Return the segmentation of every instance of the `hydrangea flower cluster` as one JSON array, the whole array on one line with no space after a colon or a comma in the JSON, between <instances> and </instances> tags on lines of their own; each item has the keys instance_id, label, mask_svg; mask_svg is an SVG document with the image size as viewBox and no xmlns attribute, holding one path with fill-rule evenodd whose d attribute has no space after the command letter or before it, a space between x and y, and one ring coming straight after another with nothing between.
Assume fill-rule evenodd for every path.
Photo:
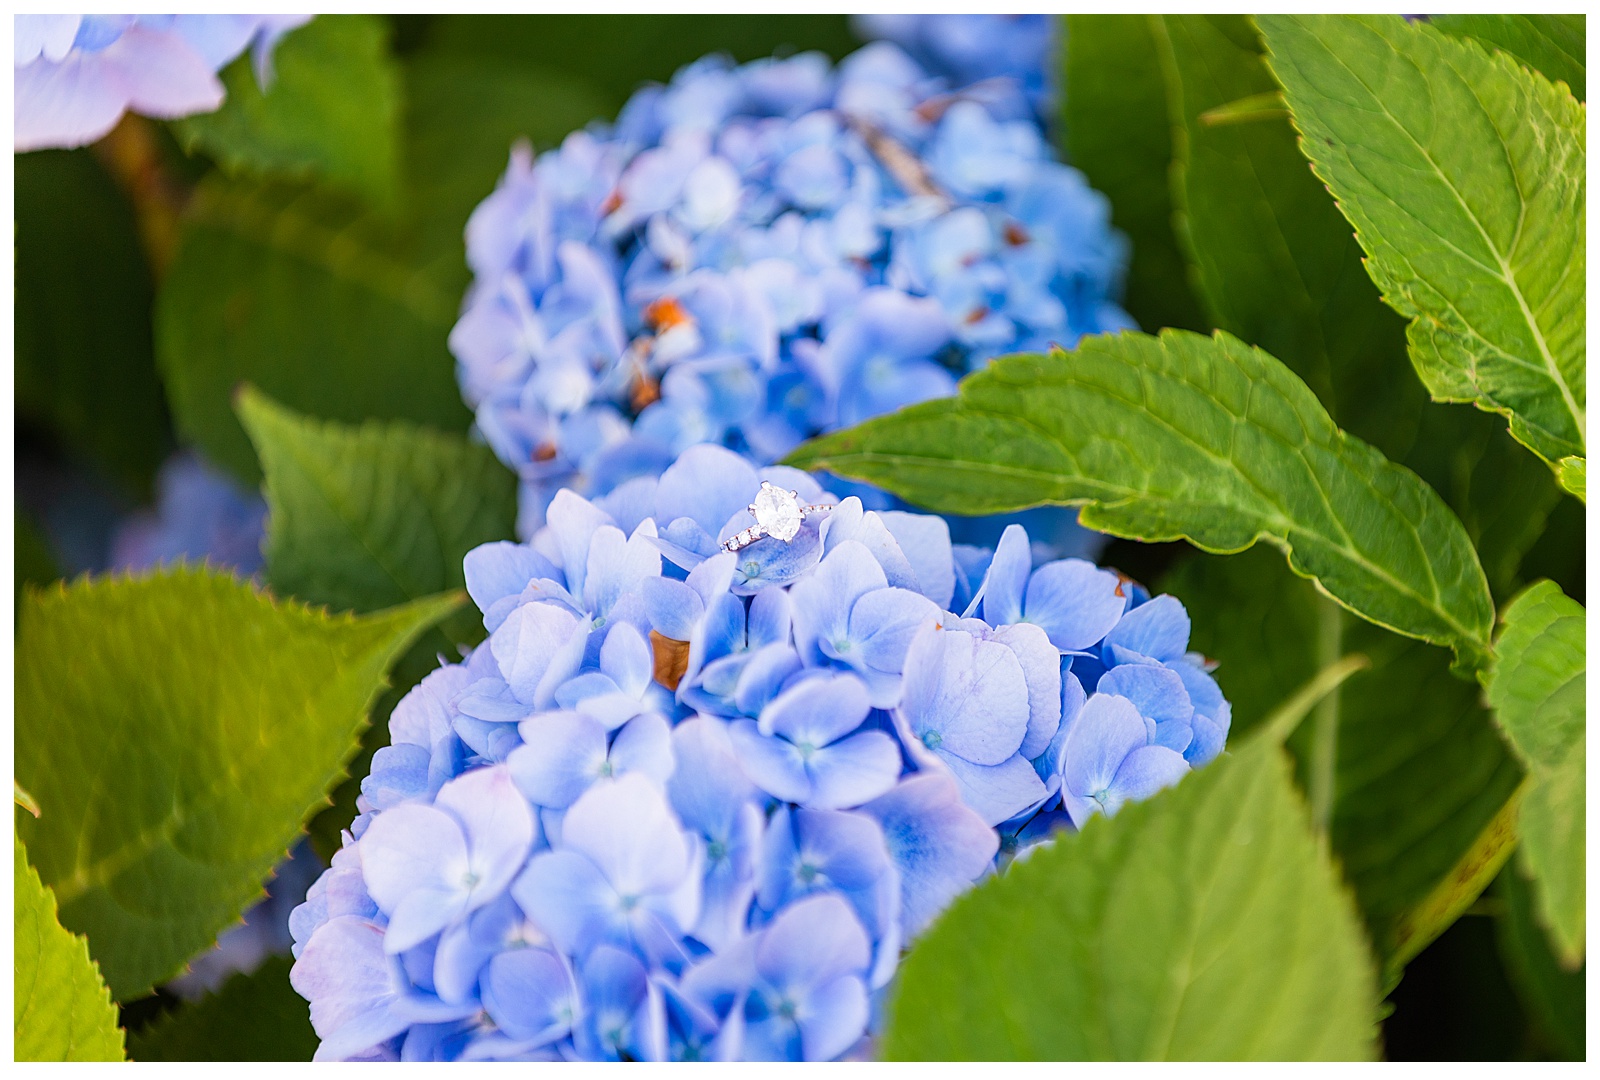
<instances>
[{"instance_id":1,"label":"hydrangea flower cluster","mask_svg":"<svg viewBox=\"0 0 1600 1080\"><path fill-rule=\"evenodd\" d=\"M929 70L947 76L955 85L967 85L993 79L1010 79L1019 85L1041 118L1049 116L1054 97L1052 57L1056 55L1056 39L1060 21L1058 16L1046 14L919 14L881 12L851 16L852 25L862 37L892 40Z\"/></svg>"},{"instance_id":2,"label":"hydrangea flower cluster","mask_svg":"<svg viewBox=\"0 0 1600 1080\"><path fill-rule=\"evenodd\" d=\"M240 488L233 480L192 452L179 452L164 462L157 476L157 506L128 515L118 525L111 539L110 569L140 571L178 560L203 561L250 576L260 570L267 508L260 494Z\"/></svg>"},{"instance_id":3,"label":"hydrangea flower cluster","mask_svg":"<svg viewBox=\"0 0 1600 1080\"><path fill-rule=\"evenodd\" d=\"M801 471L755 465L721 446L696 445L657 477L637 477L592 500L562 489L530 543L490 543L468 554L465 579L490 635L464 662L438 668L397 705L341 850L292 917L295 988L308 999L323 1059L825 1059L869 1053L875 1013L905 947L960 892L1029 846L1171 784L1222 751L1230 710L1199 656L1187 652L1188 619L1181 605L1078 558L1034 565L1026 533L1013 525L992 552L953 544L944 519L838 501ZM728 551L753 526L772 535Z\"/></svg>"},{"instance_id":4,"label":"hydrangea flower cluster","mask_svg":"<svg viewBox=\"0 0 1600 1080\"><path fill-rule=\"evenodd\" d=\"M1114 301L1125 261L1125 241L1110 229L1108 204L1077 172L1054 159L1021 85L1005 76L963 85L932 75L896 45L880 40L833 66L818 52L736 66L714 55L682 69L667 86L645 86L612 124L591 126L535 160L525 148L514 151L508 173L467 224L468 258L476 278L450 340L463 392L488 443L522 477L522 537L538 531L551 498L563 486L596 497L634 477L658 474L690 444L719 443L760 462L775 461L808 437L953 391L958 377L1001 352L1073 345L1081 335L1132 325ZM856 491L872 505L889 506L881 494Z\"/></svg>"},{"instance_id":5,"label":"hydrangea flower cluster","mask_svg":"<svg viewBox=\"0 0 1600 1080\"><path fill-rule=\"evenodd\" d=\"M109 133L126 110L167 120L218 109L226 94L215 72L252 46L257 77L263 87L269 82L271 54L281 36L310 20L310 15L19 15L15 15L15 152L83 146Z\"/></svg>"}]
</instances>

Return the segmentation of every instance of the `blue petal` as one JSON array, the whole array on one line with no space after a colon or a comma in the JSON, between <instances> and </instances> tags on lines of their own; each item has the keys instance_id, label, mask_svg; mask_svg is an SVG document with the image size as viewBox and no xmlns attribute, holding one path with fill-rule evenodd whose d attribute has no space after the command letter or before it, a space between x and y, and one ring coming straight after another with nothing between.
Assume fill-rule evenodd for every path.
<instances>
[{"instance_id":1,"label":"blue petal","mask_svg":"<svg viewBox=\"0 0 1600 1080\"><path fill-rule=\"evenodd\" d=\"M1025 623L996 628L990 637L1013 651L1021 665L1027 685L1029 698L1029 718L1027 730L1019 751L1024 758L1034 759L1047 748L1058 730L1062 714L1061 656L1041 627Z\"/></svg>"},{"instance_id":2,"label":"blue petal","mask_svg":"<svg viewBox=\"0 0 1600 1080\"><path fill-rule=\"evenodd\" d=\"M760 482L754 467L742 457L727 449L709 444L701 444L689 448L661 475L656 494L656 520L670 522L682 517L690 518L714 538L731 517L746 508L757 492Z\"/></svg>"},{"instance_id":3,"label":"blue petal","mask_svg":"<svg viewBox=\"0 0 1600 1080\"><path fill-rule=\"evenodd\" d=\"M463 903L467 892L463 881L469 860L466 838L456 817L438 808L419 804L404 804L376 816L360 841L362 871L368 891L383 912L391 916L408 895L419 889L458 893ZM392 949L397 952L417 943L411 940ZM443 928L441 923L423 936Z\"/></svg>"},{"instance_id":4,"label":"blue petal","mask_svg":"<svg viewBox=\"0 0 1600 1080\"><path fill-rule=\"evenodd\" d=\"M779 694L761 711L758 727L762 735L778 735L797 745L821 748L858 728L871 708L865 685L854 674L823 674L797 682Z\"/></svg>"},{"instance_id":5,"label":"blue petal","mask_svg":"<svg viewBox=\"0 0 1600 1080\"><path fill-rule=\"evenodd\" d=\"M501 894L521 869L535 836L536 828L532 810L518 789L509 768L502 765L474 770L446 783L435 798L435 807L451 812L461 824L467 841L471 878L469 909L476 909Z\"/></svg>"},{"instance_id":6,"label":"blue petal","mask_svg":"<svg viewBox=\"0 0 1600 1080\"><path fill-rule=\"evenodd\" d=\"M1022 619L1024 591L1032 568L1032 559L1026 531L1019 525L1012 524L1006 527L995 550L979 590L982 600L983 619L992 625L999 626L1017 622Z\"/></svg>"},{"instance_id":7,"label":"blue petal","mask_svg":"<svg viewBox=\"0 0 1600 1080\"><path fill-rule=\"evenodd\" d=\"M602 526L616 527L609 515L569 489L563 488L554 496L546 513L547 528L560 560L568 591L575 596L583 596L590 546L595 532Z\"/></svg>"},{"instance_id":8,"label":"blue petal","mask_svg":"<svg viewBox=\"0 0 1600 1080\"><path fill-rule=\"evenodd\" d=\"M1180 601L1169 595L1159 596L1127 613L1105 636L1105 645L1115 662L1126 662L1120 657L1129 653L1161 662L1177 661L1184 656L1190 633L1190 620Z\"/></svg>"},{"instance_id":9,"label":"blue petal","mask_svg":"<svg viewBox=\"0 0 1600 1080\"><path fill-rule=\"evenodd\" d=\"M467 896L465 890L457 886L448 888L417 888L410 891L403 897L390 914L385 936L385 949L393 954L400 953L427 940L466 914Z\"/></svg>"},{"instance_id":10,"label":"blue petal","mask_svg":"<svg viewBox=\"0 0 1600 1080\"><path fill-rule=\"evenodd\" d=\"M894 538L911 566L916 578L918 590L942 610L950 607L955 587L955 573L948 522L938 515L909 513L902 511L879 511L879 516Z\"/></svg>"},{"instance_id":11,"label":"blue petal","mask_svg":"<svg viewBox=\"0 0 1600 1080\"><path fill-rule=\"evenodd\" d=\"M749 648L756 649L773 644L787 644L790 640L792 617L792 608L788 590L780 588L766 588L755 594L748 611L747 642Z\"/></svg>"},{"instance_id":12,"label":"blue petal","mask_svg":"<svg viewBox=\"0 0 1600 1080\"><path fill-rule=\"evenodd\" d=\"M832 810L800 809L793 815L799 840L798 862L818 872L832 886L847 892L871 887L891 868L891 862L881 828L874 818L860 814Z\"/></svg>"},{"instance_id":13,"label":"blue petal","mask_svg":"<svg viewBox=\"0 0 1600 1080\"><path fill-rule=\"evenodd\" d=\"M855 647L854 652L865 665L876 670L893 674L902 672L907 651L918 630L939 620L941 611L934 603L919 593L891 586L869 592L861 597L851 610L848 625L848 639ZM881 708L894 703L875 702ZM829 644L823 641L824 652Z\"/></svg>"},{"instance_id":14,"label":"blue petal","mask_svg":"<svg viewBox=\"0 0 1600 1080\"><path fill-rule=\"evenodd\" d=\"M988 825L993 826L1008 820L1047 797L1048 791L1030 764L1018 754L994 765L980 765L951 753L935 751L940 760L952 773L960 787L963 801Z\"/></svg>"},{"instance_id":15,"label":"blue petal","mask_svg":"<svg viewBox=\"0 0 1600 1080\"><path fill-rule=\"evenodd\" d=\"M1163 788L1177 783L1190 769L1181 754L1162 746L1145 746L1137 749L1128 755L1119 768L1104 801L1106 812L1113 815L1125 802L1147 798Z\"/></svg>"},{"instance_id":16,"label":"blue petal","mask_svg":"<svg viewBox=\"0 0 1600 1080\"><path fill-rule=\"evenodd\" d=\"M911 564L878 514L863 510L860 499L853 496L846 499L830 512L819 528L825 555L847 540L854 540L867 548L878 562L890 585L911 590L918 590L919 584Z\"/></svg>"},{"instance_id":17,"label":"blue petal","mask_svg":"<svg viewBox=\"0 0 1600 1080\"><path fill-rule=\"evenodd\" d=\"M1188 724L1195 712L1180 674L1165 667L1147 664L1124 664L1111 669L1101 679L1097 687L1097 693L1121 696L1133 702L1143 716L1155 722L1158 727L1170 724Z\"/></svg>"},{"instance_id":18,"label":"blue petal","mask_svg":"<svg viewBox=\"0 0 1600 1080\"><path fill-rule=\"evenodd\" d=\"M758 792L742 773L725 723L717 718L701 715L685 720L672 730L673 753L679 765L666 784L671 804L685 825L709 837L721 836L730 830L741 806L756 798Z\"/></svg>"},{"instance_id":19,"label":"blue petal","mask_svg":"<svg viewBox=\"0 0 1600 1080\"><path fill-rule=\"evenodd\" d=\"M998 765L1018 753L1029 724L1029 689L1017 655L1000 643L981 640L968 633L927 627L918 635L906 657L904 697L895 711L915 739L930 749L959 756L978 765Z\"/></svg>"},{"instance_id":20,"label":"blue petal","mask_svg":"<svg viewBox=\"0 0 1600 1080\"><path fill-rule=\"evenodd\" d=\"M535 711L533 706L518 700L504 680L496 677L477 680L467 687L456 702L456 708L461 714L492 724L516 723L525 719Z\"/></svg>"},{"instance_id":21,"label":"blue petal","mask_svg":"<svg viewBox=\"0 0 1600 1080\"><path fill-rule=\"evenodd\" d=\"M704 602L698 593L685 583L663 578L654 578L643 582L642 595L646 611L654 629L663 636L678 641L691 641L705 611Z\"/></svg>"},{"instance_id":22,"label":"blue petal","mask_svg":"<svg viewBox=\"0 0 1600 1080\"><path fill-rule=\"evenodd\" d=\"M820 809L844 809L858 806L885 793L892 788L901 771L902 762L899 748L894 738L885 732L873 730L861 732L822 748L814 753L807 765L812 780L811 792L804 805Z\"/></svg>"},{"instance_id":23,"label":"blue petal","mask_svg":"<svg viewBox=\"0 0 1600 1080\"><path fill-rule=\"evenodd\" d=\"M798 654L786 644L774 643L750 653L738 678L733 696L734 704L746 716L757 716L777 694L784 683L802 667Z\"/></svg>"},{"instance_id":24,"label":"blue petal","mask_svg":"<svg viewBox=\"0 0 1600 1080\"><path fill-rule=\"evenodd\" d=\"M549 707L559 686L577 673L589 635L589 622L556 605L543 603L530 603L517 607L490 639L491 650L508 685L519 700L539 708Z\"/></svg>"},{"instance_id":25,"label":"blue petal","mask_svg":"<svg viewBox=\"0 0 1600 1080\"><path fill-rule=\"evenodd\" d=\"M887 587L887 580L881 567L864 546L852 541L845 541L827 555L812 574L797 582L790 590L796 646L807 663L820 666L827 662L819 646L820 639L836 640L847 638L850 612L860 597L873 590Z\"/></svg>"},{"instance_id":26,"label":"blue petal","mask_svg":"<svg viewBox=\"0 0 1600 1080\"><path fill-rule=\"evenodd\" d=\"M500 953L491 960L483 977L483 1002L485 1010L498 1028L514 1039L544 1042L553 1041L567 1034L578 1008L576 988L566 964L554 953L541 948L523 948Z\"/></svg>"},{"instance_id":27,"label":"blue petal","mask_svg":"<svg viewBox=\"0 0 1600 1080\"><path fill-rule=\"evenodd\" d=\"M511 887L512 894L521 908L565 955L582 955L611 930L614 922L613 913L620 905L620 899L599 868L582 855L572 851L556 851L537 854Z\"/></svg>"},{"instance_id":28,"label":"blue petal","mask_svg":"<svg viewBox=\"0 0 1600 1080\"><path fill-rule=\"evenodd\" d=\"M888 851L901 875L901 920L908 939L918 934L958 895L990 868L999 843L998 835L961 801L960 792L953 778L941 772L931 771L908 776L883 796L864 805L860 811L876 818L882 827Z\"/></svg>"},{"instance_id":29,"label":"blue petal","mask_svg":"<svg viewBox=\"0 0 1600 1080\"><path fill-rule=\"evenodd\" d=\"M759 540L738 552L733 587L735 593L742 596L752 595L768 587L788 584L800 578L815 567L822 555L822 546L815 527L808 522L792 540L786 543L772 538Z\"/></svg>"},{"instance_id":30,"label":"blue petal","mask_svg":"<svg viewBox=\"0 0 1600 1080\"><path fill-rule=\"evenodd\" d=\"M637 771L589 789L568 810L562 824L562 846L582 853L604 871L607 879L622 895L636 897L673 889L683 883L691 864L687 842L659 786Z\"/></svg>"},{"instance_id":31,"label":"blue petal","mask_svg":"<svg viewBox=\"0 0 1600 1080\"><path fill-rule=\"evenodd\" d=\"M374 756L370 772L361 782L361 792L374 810L386 810L406 801L427 796L429 792L429 764L431 757L429 751L421 747L403 743L380 748Z\"/></svg>"},{"instance_id":32,"label":"blue petal","mask_svg":"<svg viewBox=\"0 0 1600 1080\"><path fill-rule=\"evenodd\" d=\"M544 713L525 721L522 726L523 745L509 755L506 762L518 786L528 799L539 806L563 809L571 805L599 776L607 758L607 728L597 719L575 712Z\"/></svg>"},{"instance_id":33,"label":"blue petal","mask_svg":"<svg viewBox=\"0 0 1600 1080\"><path fill-rule=\"evenodd\" d=\"M796 999L802 999L811 991L846 975L864 976L870 960L870 941L847 902L835 893L823 893L801 899L780 912L764 932L755 952L754 965L759 976L776 990Z\"/></svg>"},{"instance_id":34,"label":"blue petal","mask_svg":"<svg viewBox=\"0 0 1600 1080\"><path fill-rule=\"evenodd\" d=\"M1035 571L1028 585L1025 603L1027 620L1044 628L1055 646L1064 651L1082 651L1099 641L1117 626L1126 604L1124 592L1116 575L1081 559L1065 559L1046 564Z\"/></svg>"},{"instance_id":35,"label":"blue petal","mask_svg":"<svg viewBox=\"0 0 1600 1080\"><path fill-rule=\"evenodd\" d=\"M322 1043L318 1053L323 1060L337 1060L359 1054L405 1030L409 1022L393 1012L392 1005L401 991L384 948L385 930L365 919L346 915L329 921L312 935L290 973L294 989L310 1002L310 1020Z\"/></svg>"},{"instance_id":36,"label":"blue petal","mask_svg":"<svg viewBox=\"0 0 1600 1080\"><path fill-rule=\"evenodd\" d=\"M645 580L659 577L661 570L661 557L653 542L655 535L654 523L648 520L639 526L631 538L625 538L621 530L611 526L601 526L594 531L587 557L585 582L582 591L585 609L598 617L606 617L623 594L638 589Z\"/></svg>"},{"instance_id":37,"label":"blue petal","mask_svg":"<svg viewBox=\"0 0 1600 1080\"><path fill-rule=\"evenodd\" d=\"M1081 827L1095 808L1091 805L1078 806L1070 799L1092 800L1109 789L1122 762L1135 750L1148 744L1146 722L1132 703L1124 698L1096 693L1088 699L1071 731L1063 752L1063 798L1076 826Z\"/></svg>"},{"instance_id":38,"label":"blue petal","mask_svg":"<svg viewBox=\"0 0 1600 1080\"><path fill-rule=\"evenodd\" d=\"M747 720L739 720L730 725L729 735L743 771L753 783L774 797L786 802L803 802L811 793L812 782L799 751L786 740L762 736L755 723Z\"/></svg>"},{"instance_id":39,"label":"blue petal","mask_svg":"<svg viewBox=\"0 0 1600 1080\"><path fill-rule=\"evenodd\" d=\"M501 541L481 545L468 552L463 563L466 586L470 596L483 613L485 627L492 634L516 605L517 599L528 584L538 578L555 578L558 571L549 560L528 545Z\"/></svg>"},{"instance_id":40,"label":"blue petal","mask_svg":"<svg viewBox=\"0 0 1600 1080\"><path fill-rule=\"evenodd\" d=\"M631 720L618 731L613 740L609 755L614 776L637 772L649 777L658 784L665 784L674 771L674 754L672 744L671 727L666 718L656 713L646 713Z\"/></svg>"},{"instance_id":41,"label":"blue petal","mask_svg":"<svg viewBox=\"0 0 1600 1080\"><path fill-rule=\"evenodd\" d=\"M1204 716L1197 713L1193 722L1193 739L1183 753L1190 766L1197 768L1208 763L1221 753L1225 745L1231 722L1231 706L1224 700L1213 716Z\"/></svg>"},{"instance_id":42,"label":"blue petal","mask_svg":"<svg viewBox=\"0 0 1600 1080\"><path fill-rule=\"evenodd\" d=\"M870 1013L867 989L861 978L849 974L812 990L804 999L796 1013L796 1020L800 1028L804 1059L808 1061L830 1061L842 1054L863 1037Z\"/></svg>"},{"instance_id":43,"label":"blue petal","mask_svg":"<svg viewBox=\"0 0 1600 1080\"><path fill-rule=\"evenodd\" d=\"M505 893L464 920L448 928L441 936L435 951L432 978L435 993L444 1003L459 1005L473 999L477 991L479 973L491 957L505 949L519 932L524 916L509 893Z\"/></svg>"}]
</instances>

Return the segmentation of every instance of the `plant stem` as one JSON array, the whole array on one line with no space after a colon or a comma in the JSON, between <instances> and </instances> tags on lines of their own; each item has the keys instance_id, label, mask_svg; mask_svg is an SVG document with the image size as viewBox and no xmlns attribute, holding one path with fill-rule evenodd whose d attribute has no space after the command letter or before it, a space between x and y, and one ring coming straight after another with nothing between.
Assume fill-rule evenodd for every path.
<instances>
[{"instance_id":1,"label":"plant stem","mask_svg":"<svg viewBox=\"0 0 1600 1080\"><path fill-rule=\"evenodd\" d=\"M1309 799L1313 827L1320 836L1327 836L1335 794L1341 690L1336 687L1317 705L1313 715L1312 745L1309 766ZM1326 597L1319 596L1317 667L1322 668L1336 661L1341 656L1343 612L1335 602Z\"/></svg>"}]
</instances>

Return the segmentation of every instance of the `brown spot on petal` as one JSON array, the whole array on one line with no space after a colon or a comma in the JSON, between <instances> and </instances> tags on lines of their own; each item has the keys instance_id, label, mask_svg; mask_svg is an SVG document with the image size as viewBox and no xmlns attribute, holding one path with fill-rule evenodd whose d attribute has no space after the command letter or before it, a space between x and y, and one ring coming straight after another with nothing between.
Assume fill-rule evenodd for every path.
<instances>
[{"instance_id":1,"label":"brown spot on petal","mask_svg":"<svg viewBox=\"0 0 1600 1080\"><path fill-rule=\"evenodd\" d=\"M630 403L632 410L637 413L642 411L648 406L661 398L659 382L642 373L634 379L630 389Z\"/></svg>"},{"instance_id":2,"label":"brown spot on petal","mask_svg":"<svg viewBox=\"0 0 1600 1080\"><path fill-rule=\"evenodd\" d=\"M540 463L552 460L557 456L558 450L554 442L546 441L538 445L532 452L532 460Z\"/></svg>"},{"instance_id":3,"label":"brown spot on petal","mask_svg":"<svg viewBox=\"0 0 1600 1080\"><path fill-rule=\"evenodd\" d=\"M967 314L964 321L970 325L974 325L980 322L990 314L990 309L985 306L979 306Z\"/></svg>"},{"instance_id":4,"label":"brown spot on petal","mask_svg":"<svg viewBox=\"0 0 1600 1080\"><path fill-rule=\"evenodd\" d=\"M623 203L623 197L619 190L614 189L606 198L602 203L599 209L601 216L609 215L621 207Z\"/></svg>"},{"instance_id":5,"label":"brown spot on petal","mask_svg":"<svg viewBox=\"0 0 1600 1080\"><path fill-rule=\"evenodd\" d=\"M658 332L664 332L680 325L693 323L693 317L676 299L665 297L652 302L643 311L645 322Z\"/></svg>"},{"instance_id":6,"label":"brown spot on petal","mask_svg":"<svg viewBox=\"0 0 1600 1080\"><path fill-rule=\"evenodd\" d=\"M690 643L669 638L652 629L649 634L653 656L653 676L656 681L670 690L676 690L687 668Z\"/></svg>"},{"instance_id":7,"label":"brown spot on petal","mask_svg":"<svg viewBox=\"0 0 1600 1080\"><path fill-rule=\"evenodd\" d=\"M1027 231L1019 224L1015 222L1007 222L1003 229L1003 239L1012 246L1021 246L1029 242L1030 237Z\"/></svg>"}]
</instances>

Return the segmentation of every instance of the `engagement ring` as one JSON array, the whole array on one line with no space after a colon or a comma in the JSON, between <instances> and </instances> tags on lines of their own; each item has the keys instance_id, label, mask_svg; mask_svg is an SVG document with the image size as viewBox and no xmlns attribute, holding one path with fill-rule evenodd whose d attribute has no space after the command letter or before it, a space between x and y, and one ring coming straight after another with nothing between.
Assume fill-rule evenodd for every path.
<instances>
[{"instance_id":1,"label":"engagement ring","mask_svg":"<svg viewBox=\"0 0 1600 1080\"><path fill-rule=\"evenodd\" d=\"M802 505L797 491L781 489L763 480L759 493L747 509L756 520L756 524L731 537L720 545L725 551L736 552L764 537L770 537L786 543L792 540L799 532L806 515L816 512L825 512L834 508L834 504Z\"/></svg>"}]
</instances>

